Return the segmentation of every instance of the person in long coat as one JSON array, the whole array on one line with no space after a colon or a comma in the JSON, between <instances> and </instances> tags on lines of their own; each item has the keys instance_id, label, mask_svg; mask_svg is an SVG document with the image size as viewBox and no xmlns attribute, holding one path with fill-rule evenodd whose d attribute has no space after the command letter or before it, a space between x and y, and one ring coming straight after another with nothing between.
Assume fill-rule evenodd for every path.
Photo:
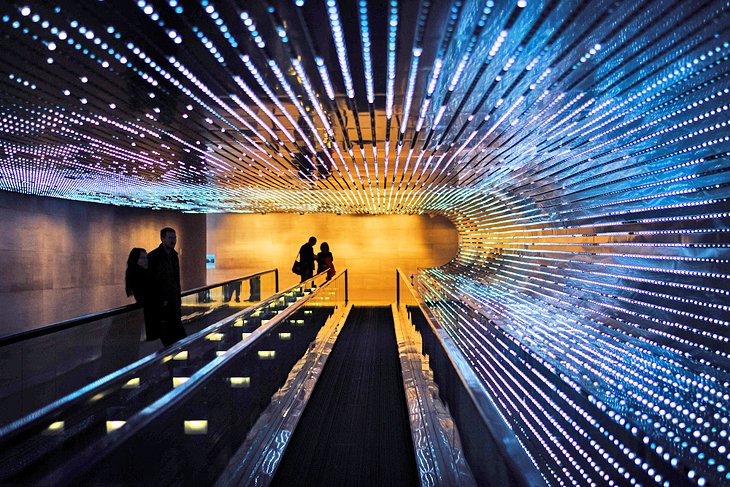
<instances>
[{"instance_id":1,"label":"person in long coat","mask_svg":"<svg viewBox=\"0 0 730 487\"><path fill-rule=\"evenodd\" d=\"M163 344L167 346L187 336L181 322L181 295L179 261L178 255L174 248L176 244L176 233L174 229L167 227L160 231L161 245L148 254L149 270L151 285L151 303L155 310L155 318L152 329L153 334L159 337Z\"/></svg>"}]
</instances>

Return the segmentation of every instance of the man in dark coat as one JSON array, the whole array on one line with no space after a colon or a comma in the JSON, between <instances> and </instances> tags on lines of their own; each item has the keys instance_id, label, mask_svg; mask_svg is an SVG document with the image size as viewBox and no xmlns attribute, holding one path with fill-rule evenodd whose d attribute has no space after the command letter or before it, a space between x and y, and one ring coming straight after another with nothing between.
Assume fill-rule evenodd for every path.
<instances>
[{"instance_id":1,"label":"man in dark coat","mask_svg":"<svg viewBox=\"0 0 730 487\"><path fill-rule=\"evenodd\" d=\"M151 282L151 294L154 318L154 324L151 328L153 337L148 335L148 340L159 338L166 347L187 336L181 322L181 295L179 261L178 255L174 248L176 244L176 233L174 229L167 227L160 230L161 246L148 253L148 270Z\"/></svg>"},{"instance_id":2,"label":"man in dark coat","mask_svg":"<svg viewBox=\"0 0 730 487\"><path fill-rule=\"evenodd\" d=\"M301 278L301 283L314 275L315 263L314 247L317 241L317 239L313 236L309 238L307 243L303 244L300 248L299 253L302 271Z\"/></svg>"}]
</instances>

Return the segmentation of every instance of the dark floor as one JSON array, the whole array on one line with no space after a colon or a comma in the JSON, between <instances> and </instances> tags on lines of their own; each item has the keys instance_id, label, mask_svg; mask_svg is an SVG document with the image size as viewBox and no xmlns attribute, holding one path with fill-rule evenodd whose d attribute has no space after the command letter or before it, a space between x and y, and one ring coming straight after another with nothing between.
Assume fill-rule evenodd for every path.
<instances>
[{"instance_id":1,"label":"dark floor","mask_svg":"<svg viewBox=\"0 0 730 487\"><path fill-rule=\"evenodd\" d=\"M418 477L410 433L392 316L389 307L356 307L352 310L290 442L273 481L273 486L418 486Z\"/></svg>"}]
</instances>

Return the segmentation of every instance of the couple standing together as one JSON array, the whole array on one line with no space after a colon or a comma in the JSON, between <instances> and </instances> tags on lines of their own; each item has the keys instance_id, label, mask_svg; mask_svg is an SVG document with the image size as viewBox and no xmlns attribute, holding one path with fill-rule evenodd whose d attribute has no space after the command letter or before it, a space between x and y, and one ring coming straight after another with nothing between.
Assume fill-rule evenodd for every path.
<instances>
[{"instance_id":1,"label":"couple standing together","mask_svg":"<svg viewBox=\"0 0 730 487\"><path fill-rule=\"evenodd\" d=\"M330 280L334 275L336 271L333 262L333 257L327 242L323 242L320 246L320 252L315 256L314 251L314 247L317 242L316 237L312 236L308 241L300 247L299 254L301 266L301 283L314 276L315 262L317 263L317 274L327 270L327 280Z\"/></svg>"},{"instance_id":2,"label":"couple standing together","mask_svg":"<svg viewBox=\"0 0 730 487\"><path fill-rule=\"evenodd\" d=\"M181 321L181 295L179 262L178 253L174 250L176 243L176 233L174 229L167 227L160 231L161 243L159 247L148 253L142 248L133 248L128 257L126 275L126 295L134 297L137 302L143 305L147 341L160 339L163 345L167 346L187 336Z\"/></svg>"}]
</instances>

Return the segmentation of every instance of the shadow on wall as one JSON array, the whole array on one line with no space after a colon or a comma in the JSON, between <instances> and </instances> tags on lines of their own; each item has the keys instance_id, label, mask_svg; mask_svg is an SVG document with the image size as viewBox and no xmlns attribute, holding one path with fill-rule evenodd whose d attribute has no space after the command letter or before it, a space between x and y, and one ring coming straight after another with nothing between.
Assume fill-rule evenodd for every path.
<instances>
[{"instance_id":1,"label":"shadow on wall","mask_svg":"<svg viewBox=\"0 0 730 487\"><path fill-rule=\"evenodd\" d=\"M357 304L387 304L395 301L395 270L398 266L410 275L418 269L443 265L455 256L458 248L458 236L456 228L444 217L393 215L380 216L271 214L261 215L222 214L208 215L207 226L208 254L215 254L216 268L208 271L208 284L274 267L280 268L280 287L285 288L298 282L298 277L289 271L299 248L312 234L319 240L314 251L319 251L319 244L324 241L329 242L337 271L348 269L350 280L350 299Z\"/></svg>"}]
</instances>

